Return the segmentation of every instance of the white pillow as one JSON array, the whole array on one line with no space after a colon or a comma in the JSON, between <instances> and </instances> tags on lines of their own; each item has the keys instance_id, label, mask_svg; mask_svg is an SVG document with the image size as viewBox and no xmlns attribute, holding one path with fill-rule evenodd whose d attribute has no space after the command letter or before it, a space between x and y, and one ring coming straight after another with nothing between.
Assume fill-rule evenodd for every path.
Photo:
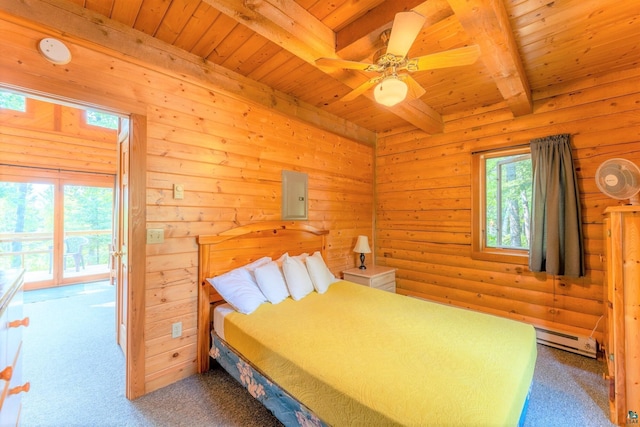
<instances>
[{"instance_id":1,"label":"white pillow","mask_svg":"<svg viewBox=\"0 0 640 427\"><path fill-rule=\"evenodd\" d=\"M258 287L251 274L246 268L238 268L224 274L211 279L207 279L221 296L240 313L247 314L251 313L267 300Z\"/></svg>"},{"instance_id":2,"label":"white pillow","mask_svg":"<svg viewBox=\"0 0 640 427\"><path fill-rule=\"evenodd\" d=\"M286 252L277 259L273 261L275 261L279 267L282 267L285 258L289 257L290 256L288 252ZM309 255L308 253L303 253L292 257L300 260L303 262Z\"/></svg>"},{"instance_id":3,"label":"white pillow","mask_svg":"<svg viewBox=\"0 0 640 427\"><path fill-rule=\"evenodd\" d=\"M275 261L279 267L282 267L283 263L285 258L289 256L288 252L282 255L276 260Z\"/></svg>"},{"instance_id":4,"label":"white pillow","mask_svg":"<svg viewBox=\"0 0 640 427\"><path fill-rule=\"evenodd\" d=\"M252 272L257 268L273 260L272 259L271 257L264 257L257 259L257 260L243 266L240 268L245 268L250 271Z\"/></svg>"},{"instance_id":5,"label":"white pillow","mask_svg":"<svg viewBox=\"0 0 640 427\"><path fill-rule=\"evenodd\" d=\"M285 256L282 267L286 281L287 287L291 296L295 300L300 300L314 290L314 288L304 263L300 259L295 257Z\"/></svg>"},{"instance_id":6,"label":"white pillow","mask_svg":"<svg viewBox=\"0 0 640 427\"><path fill-rule=\"evenodd\" d=\"M273 304L277 304L287 298L289 294L283 275L276 261L271 261L255 269L254 274L259 288L269 301Z\"/></svg>"},{"instance_id":7,"label":"white pillow","mask_svg":"<svg viewBox=\"0 0 640 427\"><path fill-rule=\"evenodd\" d=\"M314 287L317 292L321 294L326 292L330 284L334 283L337 279L331 272L326 265L320 252L316 251L314 254L306 258L306 266Z\"/></svg>"}]
</instances>

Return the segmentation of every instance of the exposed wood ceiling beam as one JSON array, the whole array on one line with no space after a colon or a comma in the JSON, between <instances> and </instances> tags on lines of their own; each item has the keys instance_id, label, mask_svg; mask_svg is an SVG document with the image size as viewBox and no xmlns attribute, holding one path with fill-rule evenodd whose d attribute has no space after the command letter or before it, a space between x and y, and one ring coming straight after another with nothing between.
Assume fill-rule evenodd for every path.
<instances>
[{"instance_id":1,"label":"exposed wood ceiling beam","mask_svg":"<svg viewBox=\"0 0 640 427\"><path fill-rule=\"evenodd\" d=\"M519 116L531 113L533 109L530 85L526 76L504 5L502 0L448 0L456 16L473 41L481 47L481 58L488 70L498 89L515 116Z\"/></svg>"},{"instance_id":2,"label":"exposed wood ceiling beam","mask_svg":"<svg viewBox=\"0 0 640 427\"><path fill-rule=\"evenodd\" d=\"M268 0L202 0L206 3L288 51L312 65L318 57L334 54L335 50L335 36L333 31L294 1Z\"/></svg>"},{"instance_id":3,"label":"exposed wood ceiling beam","mask_svg":"<svg viewBox=\"0 0 640 427\"><path fill-rule=\"evenodd\" d=\"M338 58L335 52L335 35L333 31L295 2L291 1L271 0L246 0L242 2L235 0L202 0L208 4L280 46L294 55L315 66L315 60L322 57L333 58ZM439 133L443 130L442 119L439 113L420 100L413 100L410 106L397 106L387 109L392 113L430 134ZM323 68L322 70L331 75L353 89L357 87L371 77L362 73L338 70L333 71ZM368 91L364 95L373 100L372 91ZM428 117L424 116L427 111Z\"/></svg>"},{"instance_id":4,"label":"exposed wood ceiling beam","mask_svg":"<svg viewBox=\"0 0 640 427\"><path fill-rule=\"evenodd\" d=\"M406 0L402 1L385 2L368 12L362 17L346 26L336 33L336 52L339 57L350 60L360 61L368 57L379 48L379 36L385 30L391 28L396 13L408 10L413 10L425 16L425 28L445 19L454 14L446 0L412 1Z\"/></svg>"},{"instance_id":5,"label":"exposed wood ceiling beam","mask_svg":"<svg viewBox=\"0 0 640 427\"><path fill-rule=\"evenodd\" d=\"M335 50L337 55L342 58L352 60L361 60L369 55L361 56L364 53L371 53L374 49L379 40L379 36L385 29L390 28L396 13L410 10L424 2L424 0L395 0L392 2L385 2L370 10L363 16L345 26L335 34L336 43ZM358 49L348 49L355 44Z\"/></svg>"},{"instance_id":6,"label":"exposed wood ceiling beam","mask_svg":"<svg viewBox=\"0 0 640 427\"><path fill-rule=\"evenodd\" d=\"M14 17L27 22L34 22L41 26L53 28L67 36L73 37L72 43L82 44L91 49L96 49L110 55L116 54L127 60L194 83L205 82L226 94L244 100L249 100L314 125L320 128L369 145L375 145L376 134L341 118L238 74L209 62L203 62L202 58L165 43L138 31L67 1L55 0L20 0L22 1L0 2L0 16L10 20Z\"/></svg>"},{"instance_id":7,"label":"exposed wood ceiling beam","mask_svg":"<svg viewBox=\"0 0 640 427\"><path fill-rule=\"evenodd\" d=\"M234 0L201 0L241 24L249 28L304 61L315 66L315 60L321 57L335 57L335 35L327 26L310 14L294 1L259 0L246 0L241 2ZM361 84L364 80L358 73L338 70L330 75L351 87Z\"/></svg>"}]
</instances>

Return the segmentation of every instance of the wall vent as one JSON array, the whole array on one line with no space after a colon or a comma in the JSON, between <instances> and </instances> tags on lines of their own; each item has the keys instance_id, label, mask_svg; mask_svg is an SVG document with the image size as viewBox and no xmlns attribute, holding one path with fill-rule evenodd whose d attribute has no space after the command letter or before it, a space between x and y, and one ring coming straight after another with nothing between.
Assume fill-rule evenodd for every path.
<instances>
[{"instance_id":1,"label":"wall vent","mask_svg":"<svg viewBox=\"0 0 640 427\"><path fill-rule=\"evenodd\" d=\"M597 344L594 338L590 337L576 335L566 332L547 328L535 327L536 331L537 341L538 343L567 351L593 358L597 358Z\"/></svg>"}]
</instances>

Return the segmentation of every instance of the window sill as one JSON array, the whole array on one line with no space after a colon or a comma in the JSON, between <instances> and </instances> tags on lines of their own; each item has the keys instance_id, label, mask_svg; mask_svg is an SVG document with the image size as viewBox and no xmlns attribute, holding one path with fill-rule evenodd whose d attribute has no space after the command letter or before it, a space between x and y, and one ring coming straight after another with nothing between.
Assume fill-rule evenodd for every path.
<instances>
[{"instance_id":1,"label":"window sill","mask_svg":"<svg viewBox=\"0 0 640 427\"><path fill-rule=\"evenodd\" d=\"M529 260L529 256L528 252L524 253L515 253L511 251L507 251L498 249L494 249L496 250L472 251L471 256L472 259L496 262L512 264L528 265Z\"/></svg>"}]
</instances>

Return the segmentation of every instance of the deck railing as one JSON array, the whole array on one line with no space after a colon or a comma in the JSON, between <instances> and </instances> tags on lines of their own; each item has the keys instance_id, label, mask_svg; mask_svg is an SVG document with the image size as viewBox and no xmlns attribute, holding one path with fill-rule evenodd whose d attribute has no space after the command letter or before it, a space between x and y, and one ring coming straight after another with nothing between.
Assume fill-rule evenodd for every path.
<instances>
[{"instance_id":1,"label":"deck railing","mask_svg":"<svg viewBox=\"0 0 640 427\"><path fill-rule=\"evenodd\" d=\"M28 272L51 272L53 267L53 233L33 232L31 233L0 233L0 270L24 268ZM103 266L108 269L112 230L92 230L90 231L71 231L65 233L65 238L75 236L87 237L88 243L83 250L84 263L88 266ZM74 261L65 258L65 268L72 266L66 264Z\"/></svg>"}]
</instances>

